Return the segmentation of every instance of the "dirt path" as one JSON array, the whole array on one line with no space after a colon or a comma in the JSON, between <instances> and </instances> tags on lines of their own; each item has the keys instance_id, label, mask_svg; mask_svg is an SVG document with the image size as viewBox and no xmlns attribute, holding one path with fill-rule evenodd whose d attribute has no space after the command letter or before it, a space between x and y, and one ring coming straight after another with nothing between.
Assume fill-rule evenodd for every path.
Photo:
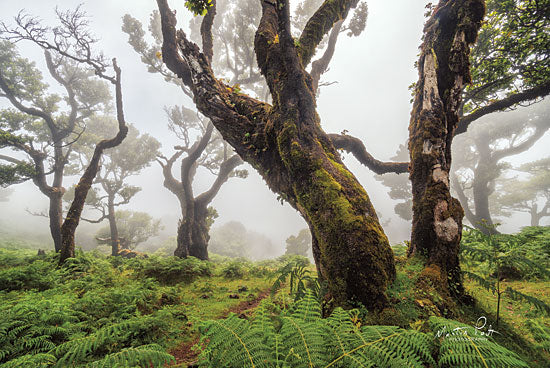
<instances>
[{"instance_id":1,"label":"dirt path","mask_svg":"<svg viewBox=\"0 0 550 368\"><path fill-rule=\"evenodd\" d=\"M185 364L190 367L194 367L193 363L196 363L199 352L193 350L192 347L198 343L200 337L198 336L190 342L179 346L171 350L169 353L175 357L176 361L175 365ZM263 291L255 298L251 300L245 300L223 312L220 316L216 318L221 319L227 317L231 312L239 315L246 314L247 311L251 311L259 305L261 301L269 295L271 289L268 289Z\"/></svg>"}]
</instances>

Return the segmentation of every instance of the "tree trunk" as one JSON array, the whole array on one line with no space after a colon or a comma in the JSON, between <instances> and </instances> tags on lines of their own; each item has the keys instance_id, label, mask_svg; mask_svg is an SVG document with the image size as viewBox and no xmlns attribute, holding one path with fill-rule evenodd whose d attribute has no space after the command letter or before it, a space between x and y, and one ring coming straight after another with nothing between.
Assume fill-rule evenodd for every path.
<instances>
[{"instance_id":1,"label":"tree trunk","mask_svg":"<svg viewBox=\"0 0 550 368\"><path fill-rule=\"evenodd\" d=\"M115 85L116 107L118 126L118 131L114 138L101 140L96 145L90 162L75 188L75 195L61 229L62 237L62 247L60 253L59 263L63 264L66 259L75 256L75 232L78 225L88 192L91 187L99 169L99 162L104 150L119 145L124 139L129 131L125 121L123 111L121 80L120 82L121 70L117 65L115 59L113 59L113 66L116 74L116 78L108 78ZM99 75L103 75L101 70L96 70Z\"/></svg>"},{"instance_id":2,"label":"tree trunk","mask_svg":"<svg viewBox=\"0 0 550 368\"><path fill-rule=\"evenodd\" d=\"M118 256L120 249L120 244L118 230L116 222L116 216L114 202L114 197L109 196L108 203L108 218L110 230L110 237L112 249L112 256Z\"/></svg>"},{"instance_id":3,"label":"tree trunk","mask_svg":"<svg viewBox=\"0 0 550 368\"><path fill-rule=\"evenodd\" d=\"M475 41L485 10L484 0L442 0L426 24L424 38L418 63L419 75L409 129L410 176L413 194L413 218L410 253L420 255L426 258L426 268L439 274L433 281L453 295L460 296L464 293L461 276L458 256L462 230L462 220L464 213L459 201L451 196L449 189L449 171L451 164L451 143L459 119L458 115L463 87L470 82L469 65L469 45Z\"/></svg>"},{"instance_id":4,"label":"tree trunk","mask_svg":"<svg viewBox=\"0 0 550 368\"><path fill-rule=\"evenodd\" d=\"M207 221L208 213L207 208L195 202L186 206L186 216L180 220L178 226L177 247L174 253L175 256L182 257L192 256L202 260L208 260L208 253L209 229L207 225Z\"/></svg>"},{"instance_id":5,"label":"tree trunk","mask_svg":"<svg viewBox=\"0 0 550 368\"><path fill-rule=\"evenodd\" d=\"M62 239L61 232L61 228L63 221L63 215L62 202L63 190L59 191L53 191L49 196L49 223L51 235L54 242L54 246L55 252L59 252L61 249Z\"/></svg>"},{"instance_id":6,"label":"tree trunk","mask_svg":"<svg viewBox=\"0 0 550 368\"><path fill-rule=\"evenodd\" d=\"M473 187L473 192L474 208L477 219L472 225L481 231L485 234L497 234L498 232L495 227L490 213L489 204L489 197L493 191L489 187L490 183L496 179L495 174L499 171L496 163L491 156L489 144L489 137L482 136L480 139L476 139L476 144L479 154L479 159L474 172Z\"/></svg>"},{"instance_id":7,"label":"tree trunk","mask_svg":"<svg viewBox=\"0 0 550 368\"><path fill-rule=\"evenodd\" d=\"M344 165L329 138L320 127L320 120L315 110L316 104L311 78L303 69L309 62L320 39L339 20L345 18L350 7L357 2L338 0L339 5L323 7L313 17L298 43L291 38L287 2L262 2L263 13L255 40L255 51L262 74L266 78L273 100L273 106L248 97L215 78L206 59L180 30L176 35L174 14L168 7L165 0L157 0L161 15L164 40L162 51L164 61L193 91L198 109L211 119L226 141L233 146L242 159L250 163L262 176L270 188L298 210L310 226L320 279L326 281L329 295L337 306L349 307L361 303L369 309L381 309L389 304L385 289L396 278L393 254L367 193L355 177Z\"/></svg>"},{"instance_id":8,"label":"tree trunk","mask_svg":"<svg viewBox=\"0 0 550 368\"><path fill-rule=\"evenodd\" d=\"M530 211L530 226L540 226L540 221L542 217L542 211L540 215L538 211L538 205L535 203L534 203Z\"/></svg>"}]
</instances>

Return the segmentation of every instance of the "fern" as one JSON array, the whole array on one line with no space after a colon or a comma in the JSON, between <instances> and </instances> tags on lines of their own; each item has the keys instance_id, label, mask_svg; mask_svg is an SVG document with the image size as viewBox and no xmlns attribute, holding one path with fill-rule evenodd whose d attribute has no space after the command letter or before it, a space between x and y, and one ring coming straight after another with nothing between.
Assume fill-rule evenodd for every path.
<instances>
[{"instance_id":1,"label":"fern","mask_svg":"<svg viewBox=\"0 0 550 368\"><path fill-rule=\"evenodd\" d=\"M240 319L233 315L225 320L205 322L201 329L203 343L208 341L208 345L201 354L201 365L209 367L290 367L294 368L339 367L351 368L356 367L422 367L426 364L436 364L431 356L432 340L428 335L391 326L360 326L357 321L355 311L344 311L338 307L328 319L321 318L321 305L312 292L308 291L304 298L295 303L280 316L270 315L265 303L258 309L253 322Z\"/></svg>"},{"instance_id":2,"label":"fern","mask_svg":"<svg viewBox=\"0 0 550 368\"><path fill-rule=\"evenodd\" d=\"M37 354L27 354L15 359L13 359L6 363L0 365L1 368L35 368L48 367L55 364L56 359L53 355L46 353L39 353Z\"/></svg>"},{"instance_id":3,"label":"fern","mask_svg":"<svg viewBox=\"0 0 550 368\"><path fill-rule=\"evenodd\" d=\"M488 280L480 276L475 273L467 271L462 271L462 274L478 284L488 291L493 292L491 293L495 294L496 290L495 282L491 280Z\"/></svg>"},{"instance_id":4,"label":"fern","mask_svg":"<svg viewBox=\"0 0 550 368\"><path fill-rule=\"evenodd\" d=\"M544 325L535 320L527 320L526 324L536 342L538 343L537 348L546 352L546 353L550 353L550 327Z\"/></svg>"},{"instance_id":5,"label":"fern","mask_svg":"<svg viewBox=\"0 0 550 368\"><path fill-rule=\"evenodd\" d=\"M498 345L488 337L476 338L476 329L454 321L432 316L429 323L434 334L405 329L395 326L361 326L356 310L346 311L338 307L327 319L321 318L320 303L309 290L303 298L282 312L265 300L258 309L252 322L233 315L224 320L206 322L201 326L202 342L207 344L200 356L200 367L249 368L253 367L286 368L355 368L359 367L394 368L452 367L513 368L528 367L516 354ZM434 336L441 337L441 331L452 331L457 328L469 334L458 342L448 336L441 338L438 354ZM434 352L438 362L433 357Z\"/></svg>"},{"instance_id":6,"label":"fern","mask_svg":"<svg viewBox=\"0 0 550 368\"><path fill-rule=\"evenodd\" d=\"M88 367L94 368L129 367L163 367L168 363L176 361L173 356L163 351L161 346L154 344L150 345L145 345L134 348L126 348L116 353L110 354L103 358L88 365Z\"/></svg>"},{"instance_id":7,"label":"fern","mask_svg":"<svg viewBox=\"0 0 550 368\"><path fill-rule=\"evenodd\" d=\"M517 300L526 302L534 306L538 310L546 315L550 315L550 306L539 299L522 293L509 287L507 287L505 291L513 300Z\"/></svg>"},{"instance_id":8,"label":"fern","mask_svg":"<svg viewBox=\"0 0 550 368\"><path fill-rule=\"evenodd\" d=\"M516 354L497 344L488 335L482 335L476 328L463 324L459 322L438 317L430 317L429 322L432 329L440 339L440 343L438 363L441 368L478 368L501 368L530 367L525 363Z\"/></svg>"}]
</instances>

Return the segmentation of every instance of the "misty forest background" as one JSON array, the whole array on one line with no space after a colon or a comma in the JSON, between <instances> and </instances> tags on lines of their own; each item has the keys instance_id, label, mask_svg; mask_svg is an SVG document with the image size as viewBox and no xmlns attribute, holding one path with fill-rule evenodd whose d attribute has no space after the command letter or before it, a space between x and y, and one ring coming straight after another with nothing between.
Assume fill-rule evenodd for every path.
<instances>
[{"instance_id":1,"label":"misty forest background","mask_svg":"<svg viewBox=\"0 0 550 368\"><path fill-rule=\"evenodd\" d=\"M0 36L0 367L96 366L313 367L550 367L550 99L550 2L546 0L468 0L439 2L316 0L238 1L190 0L185 2L135 1L131 7L121 2L46 2L26 0L1 4ZM456 328L466 335L448 332Z\"/></svg>"}]
</instances>

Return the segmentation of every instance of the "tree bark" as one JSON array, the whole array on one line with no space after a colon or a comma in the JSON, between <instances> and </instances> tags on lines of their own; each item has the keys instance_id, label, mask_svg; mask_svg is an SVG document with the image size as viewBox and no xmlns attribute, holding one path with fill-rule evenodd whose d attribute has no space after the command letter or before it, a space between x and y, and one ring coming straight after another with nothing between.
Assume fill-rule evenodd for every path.
<instances>
[{"instance_id":1,"label":"tree bark","mask_svg":"<svg viewBox=\"0 0 550 368\"><path fill-rule=\"evenodd\" d=\"M438 280L442 287L455 296L461 296L464 291L461 279L458 255L462 229L462 220L464 213L459 201L451 196L449 188L449 173L451 162L451 144L459 119L459 110L463 88L471 80L468 59L471 44L475 42L485 11L484 0L441 0L433 15L426 23L419 61L419 75L409 129L410 176L413 194L413 222L409 254L418 254L426 258L426 267L439 274Z\"/></svg>"},{"instance_id":2,"label":"tree bark","mask_svg":"<svg viewBox=\"0 0 550 368\"><path fill-rule=\"evenodd\" d=\"M288 3L280 0L276 3L262 2L263 14L256 34L255 49L259 67L268 84L273 100L273 106L253 99L231 88L215 78L206 59L194 44L188 41L184 33L175 29L176 21L165 0L157 0L161 16L164 41L162 51L164 63L193 90L195 103L200 111L211 119L226 141L233 146L242 159L250 163L262 176L270 188L298 210L310 226L320 279L327 281L329 295L337 306L350 306L358 302L370 309L379 309L389 305L385 291L387 286L395 277L395 266L391 249L367 193L355 177L343 164L329 138L320 127L320 120L315 110L316 104L311 78L304 69L310 61L316 47L326 32L339 20L344 18L356 1L326 1L309 21L299 41L295 43L290 34Z\"/></svg>"}]
</instances>

